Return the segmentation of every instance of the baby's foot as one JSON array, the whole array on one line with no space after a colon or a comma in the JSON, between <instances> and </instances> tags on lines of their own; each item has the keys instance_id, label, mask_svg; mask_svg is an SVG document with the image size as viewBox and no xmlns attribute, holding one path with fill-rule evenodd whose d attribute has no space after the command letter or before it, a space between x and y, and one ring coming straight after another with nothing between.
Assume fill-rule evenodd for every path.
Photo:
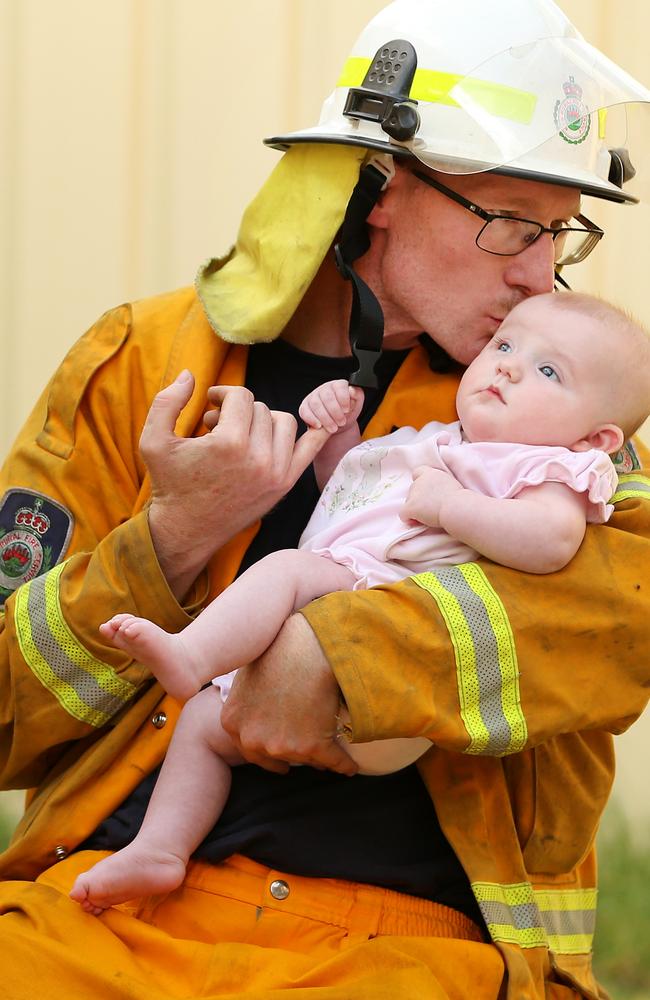
<instances>
[{"instance_id":1,"label":"baby's foot","mask_svg":"<svg viewBox=\"0 0 650 1000\"><path fill-rule=\"evenodd\" d=\"M195 679L186 655L186 651L180 636L166 632L151 621L128 614L118 614L98 628L100 633L139 662L149 667L168 692L183 701L187 700L199 691L200 685Z\"/></svg>"},{"instance_id":2,"label":"baby's foot","mask_svg":"<svg viewBox=\"0 0 650 1000\"><path fill-rule=\"evenodd\" d=\"M88 871L81 874L76 879L70 892L70 897L79 903L86 912L97 916L109 907L133 898L171 891L180 885L185 875L186 865L179 857L170 853L152 851L133 843L115 854L100 861Z\"/></svg>"}]
</instances>

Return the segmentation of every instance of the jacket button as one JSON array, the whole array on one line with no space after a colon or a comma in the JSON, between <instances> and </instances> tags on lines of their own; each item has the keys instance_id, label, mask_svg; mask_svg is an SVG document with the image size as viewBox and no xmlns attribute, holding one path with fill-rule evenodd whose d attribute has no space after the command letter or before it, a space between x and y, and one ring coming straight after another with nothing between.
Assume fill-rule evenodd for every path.
<instances>
[{"instance_id":1,"label":"jacket button","mask_svg":"<svg viewBox=\"0 0 650 1000\"><path fill-rule=\"evenodd\" d=\"M290 893L290 888L287 882L283 880L274 880L270 885L270 893L273 897L275 899L280 901L286 899Z\"/></svg>"},{"instance_id":2,"label":"jacket button","mask_svg":"<svg viewBox=\"0 0 650 1000\"><path fill-rule=\"evenodd\" d=\"M57 845L54 850L54 854L57 860L57 861L61 861L67 857L69 852L66 847L62 845Z\"/></svg>"},{"instance_id":3,"label":"jacket button","mask_svg":"<svg viewBox=\"0 0 650 1000\"><path fill-rule=\"evenodd\" d=\"M167 721L167 716L165 712L158 712L153 715L151 721L153 726L158 729L162 729L165 725Z\"/></svg>"}]
</instances>

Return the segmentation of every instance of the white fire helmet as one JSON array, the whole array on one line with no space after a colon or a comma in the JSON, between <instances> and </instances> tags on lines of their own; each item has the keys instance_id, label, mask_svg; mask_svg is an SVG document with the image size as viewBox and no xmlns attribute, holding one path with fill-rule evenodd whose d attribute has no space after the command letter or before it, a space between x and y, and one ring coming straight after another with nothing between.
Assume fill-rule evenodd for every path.
<instances>
[{"instance_id":1,"label":"white fire helmet","mask_svg":"<svg viewBox=\"0 0 650 1000\"><path fill-rule=\"evenodd\" d=\"M635 174L627 155L635 122L639 130L649 125L650 91L588 43L552 0L456 0L452 4L436 0L395 0L370 21L359 37L316 126L265 140L281 150L303 142L353 144L404 157L416 157L429 167L448 173L471 173L489 170L575 187L587 194L620 202L638 200L622 190L622 183Z\"/></svg>"}]
</instances>

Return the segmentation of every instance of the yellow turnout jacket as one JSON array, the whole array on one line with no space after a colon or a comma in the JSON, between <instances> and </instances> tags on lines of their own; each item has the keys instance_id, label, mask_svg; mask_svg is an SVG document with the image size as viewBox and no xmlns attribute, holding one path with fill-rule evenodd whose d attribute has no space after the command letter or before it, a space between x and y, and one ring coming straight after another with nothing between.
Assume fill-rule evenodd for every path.
<instances>
[{"instance_id":1,"label":"yellow turnout jacket","mask_svg":"<svg viewBox=\"0 0 650 1000\"><path fill-rule=\"evenodd\" d=\"M648 696L650 592L644 570L650 563L650 479L629 465L614 498L616 510L607 526L589 526L583 546L568 568L548 576L527 575L484 561L432 571L392 587L323 597L304 610L338 679L351 714L355 741L425 734L435 745L418 764L444 831L468 875L493 940L508 966L508 1000L544 997L548 979L571 984L588 998L599 995L589 966L597 900L593 840L614 774L612 735L622 731L643 711ZM254 529L242 534L217 553L183 608L176 603L157 564L147 524L148 481L138 451L139 435L154 394L187 366L196 376L196 391L176 431L184 436L200 433L207 387L243 381L247 347L227 345L215 335L192 289L110 311L73 347L45 391L4 466L0 491L23 491L20 525L6 525L0 540L0 583L9 593L0 622L0 780L4 788L33 788L26 813L0 866L4 878L31 880L86 838L164 756L177 708L144 668L101 640L97 624L121 610L150 618L169 630L178 630L231 580ZM454 419L455 376L431 373L420 347L409 353L365 435L386 434L395 426ZM40 507L31 497L52 500L71 515L70 534L55 562L42 533L40 571L13 590L6 585L20 545L2 544L9 537L25 543Z\"/></svg>"}]
</instances>

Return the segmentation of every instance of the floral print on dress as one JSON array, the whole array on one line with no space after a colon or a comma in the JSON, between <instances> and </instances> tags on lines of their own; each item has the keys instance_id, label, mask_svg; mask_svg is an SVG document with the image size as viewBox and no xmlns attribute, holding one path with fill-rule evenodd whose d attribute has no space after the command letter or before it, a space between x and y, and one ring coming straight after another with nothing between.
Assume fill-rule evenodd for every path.
<instances>
[{"instance_id":1,"label":"floral print on dress","mask_svg":"<svg viewBox=\"0 0 650 1000\"><path fill-rule=\"evenodd\" d=\"M354 458L350 458L352 452L343 457L337 469L337 474L327 483L319 503L330 517L339 512L350 512L376 503L393 484L399 479L398 475L389 476L382 480L381 465L389 450L387 447L377 446L371 442L364 442L354 450Z\"/></svg>"}]
</instances>

